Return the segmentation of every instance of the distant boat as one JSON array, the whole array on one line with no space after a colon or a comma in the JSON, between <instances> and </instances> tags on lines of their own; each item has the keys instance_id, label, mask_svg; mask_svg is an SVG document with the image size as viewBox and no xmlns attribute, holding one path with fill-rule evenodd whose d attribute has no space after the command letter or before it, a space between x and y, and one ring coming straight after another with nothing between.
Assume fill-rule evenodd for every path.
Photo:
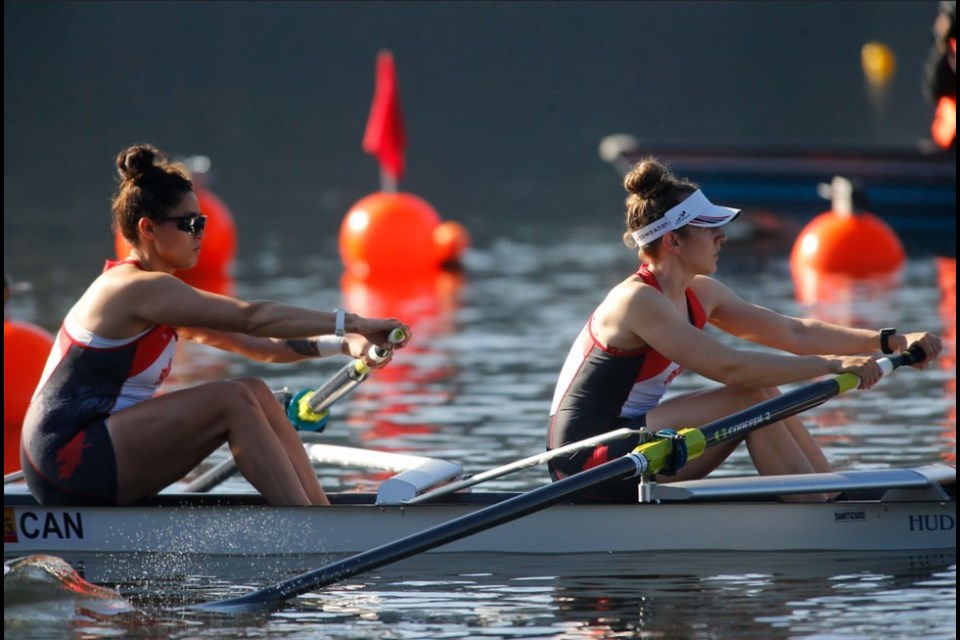
<instances>
[{"instance_id":1,"label":"distant boat","mask_svg":"<svg viewBox=\"0 0 960 640\"><path fill-rule=\"evenodd\" d=\"M940 255L956 255L956 156L921 147L878 148L733 145L695 145L645 141L626 134L615 134L603 138L599 154L623 175L642 157L652 156L667 164L674 172L699 184L713 200L753 211L769 211L777 214L808 218L829 209L829 202L823 198L821 184L830 182L834 176L845 176L858 185L865 200L862 207L882 218L905 239L913 236Z\"/></svg>"}]
</instances>

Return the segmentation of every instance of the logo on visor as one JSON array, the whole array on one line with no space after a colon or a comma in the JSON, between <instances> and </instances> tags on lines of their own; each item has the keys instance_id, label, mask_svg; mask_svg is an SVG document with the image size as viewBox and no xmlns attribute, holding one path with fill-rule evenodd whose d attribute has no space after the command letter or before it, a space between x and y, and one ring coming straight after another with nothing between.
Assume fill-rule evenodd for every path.
<instances>
[{"instance_id":1,"label":"logo on visor","mask_svg":"<svg viewBox=\"0 0 960 640\"><path fill-rule=\"evenodd\" d=\"M666 219L662 219L656 226L651 225L637 234L640 240L645 242L649 237L659 237L661 231L665 229L670 231L671 227L670 221Z\"/></svg>"}]
</instances>

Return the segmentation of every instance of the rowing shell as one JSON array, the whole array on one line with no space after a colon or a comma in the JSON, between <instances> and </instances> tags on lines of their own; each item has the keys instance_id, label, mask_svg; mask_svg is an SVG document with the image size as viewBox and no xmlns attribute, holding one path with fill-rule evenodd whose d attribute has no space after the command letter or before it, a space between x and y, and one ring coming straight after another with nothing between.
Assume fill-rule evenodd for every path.
<instances>
[{"instance_id":1,"label":"rowing shell","mask_svg":"<svg viewBox=\"0 0 960 640\"><path fill-rule=\"evenodd\" d=\"M955 468L938 463L921 467L822 474L709 479L645 487L649 501L635 504L564 503L437 548L435 552L486 552L534 554L695 551L888 551L956 549ZM5 530L4 553L6 558L37 553L60 555L78 553L180 553L214 555L270 555L358 553L451 520L516 495L508 492L471 492L446 495L442 501L413 504L379 504L376 493L333 493L331 507L271 507L255 494L161 494L152 503L133 507L41 507L27 494L7 490L4 499ZM851 498L827 503L787 503L776 500L778 494L843 490Z\"/></svg>"}]
</instances>

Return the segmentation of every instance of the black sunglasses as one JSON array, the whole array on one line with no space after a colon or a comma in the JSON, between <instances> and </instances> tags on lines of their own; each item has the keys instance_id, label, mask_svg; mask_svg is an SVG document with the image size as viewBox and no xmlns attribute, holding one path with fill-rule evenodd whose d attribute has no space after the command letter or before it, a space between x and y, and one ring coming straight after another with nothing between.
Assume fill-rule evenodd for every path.
<instances>
[{"instance_id":1,"label":"black sunglasses","mask_svg":"<svg viewBox=\"0 0 960 640\"><path fill-rule=\"evenodd\" d=\"M170 221L176 221L176 228L181 231L188 233L195 237L199 235L204 230L208 217L197 213L189 213L181 216L167 216L155 219L157 222Z\"/></svg>"}]
</instances>

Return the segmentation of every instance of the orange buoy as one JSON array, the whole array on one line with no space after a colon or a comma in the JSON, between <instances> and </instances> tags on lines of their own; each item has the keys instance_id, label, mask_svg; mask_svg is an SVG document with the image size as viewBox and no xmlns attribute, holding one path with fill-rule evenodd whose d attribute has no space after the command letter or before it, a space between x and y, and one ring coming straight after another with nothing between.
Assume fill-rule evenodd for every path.
<instances>
[{"instance_id":1,"label":"orange buoy","mask_svg":"<svg viewBox=\"0 0 960 640\"><path fill-rule=\"evenodd\" d=\"M436 257L438 265L445 267L455 267L459 265L463 252L471 245L471 238L469 233L463 225L454 221L444 221L434 229L433 238L436 250Z\"/></svg>"},{"instance_id":2,"label":"orange buoy","mask_svg":"<svg viewBox=\"0 0 960 640\"><path fill-rule=\"evenodd\" d=\"M830 185L821 185L821 194L831 198L832 210L819 215L804 227L796 240L791 253L791 267L794 273L804 270L845 275L857 278L891 273L900 270L905 260L905 253L901 241L889 225L872 214L862 210L862 206L854 207L854 200L865 201L867 196L848 179L838 176L833 179Z\"/></svg>"},{"instance_id":3,"label":"orange buoy","mask_svg":"<svg viewBox=\"0 0 960 640\"><path fill-rule=\"evenodd\" d=\"M231 212L222 200L212 192L195 184L194 190L199 202L202 214L208 217L204 232L200 257L196 266L182 275L187 279L194 274L213 275L211 274L228 275L232 273L237 247L237 235L236 226Z\"/></svg>"},{"instance_id":4,"label":"orange buoy","mask_svg":"<svg viewBox=\"0 0 960 640\"><path fill-rule=\"evenodd\" d=\"M815 271L844 274L856 277L864 277L896 271L902 267L905 257L903 246L894 231L884 222L870 213L850 215L829 211L819 215L802 230L795 243L791 255L791 265L795 268L809 268Z\"/></svg>"},{"instance_id":5,"label":"orange buoy","mask_svg":"<svg viewBox=\"0 0 960 640\"><path fill-rule=\"evenodd\" d=\"M417 196L407 193L378 192L365 197L355 204L346 215L340 228L339 245L342 261L351 276L363 280L371 277L386 276L397 278L436 270L438 266L433 233L440 223L440 217L431 205Z\"/></svg>"},{"instance_id":6,"label":"orange buoy","mask_svg":"<svg viewBox=\"0 0 960 640\"><path fill-rule=\"evenodd\" d=\"M204 230L200 256L196 265L192 269L176 273L178 277L196 287L204 289L204 284L215 280L214 276L228 276L232 273L237 247L237 234L236 227L232 214L220 198L210 191L194 182L194 191L199 201L201 213L207 216L207 222ZM131 247L119 232L115 235L115 249L118 260L127 257Z\"/></svg>"},{"instance_id":7,"label":"orange buoy","mask_svg":"<svg viewBox=\"0 0 960 640\"><path fill-rule=\"evenodd\" d=\"M20 433L24 417L52 347L54 339L49 332L33 324L21 321L4 319L4 474L20 469L19 447Z\"/></svg>"}]
</instances>

